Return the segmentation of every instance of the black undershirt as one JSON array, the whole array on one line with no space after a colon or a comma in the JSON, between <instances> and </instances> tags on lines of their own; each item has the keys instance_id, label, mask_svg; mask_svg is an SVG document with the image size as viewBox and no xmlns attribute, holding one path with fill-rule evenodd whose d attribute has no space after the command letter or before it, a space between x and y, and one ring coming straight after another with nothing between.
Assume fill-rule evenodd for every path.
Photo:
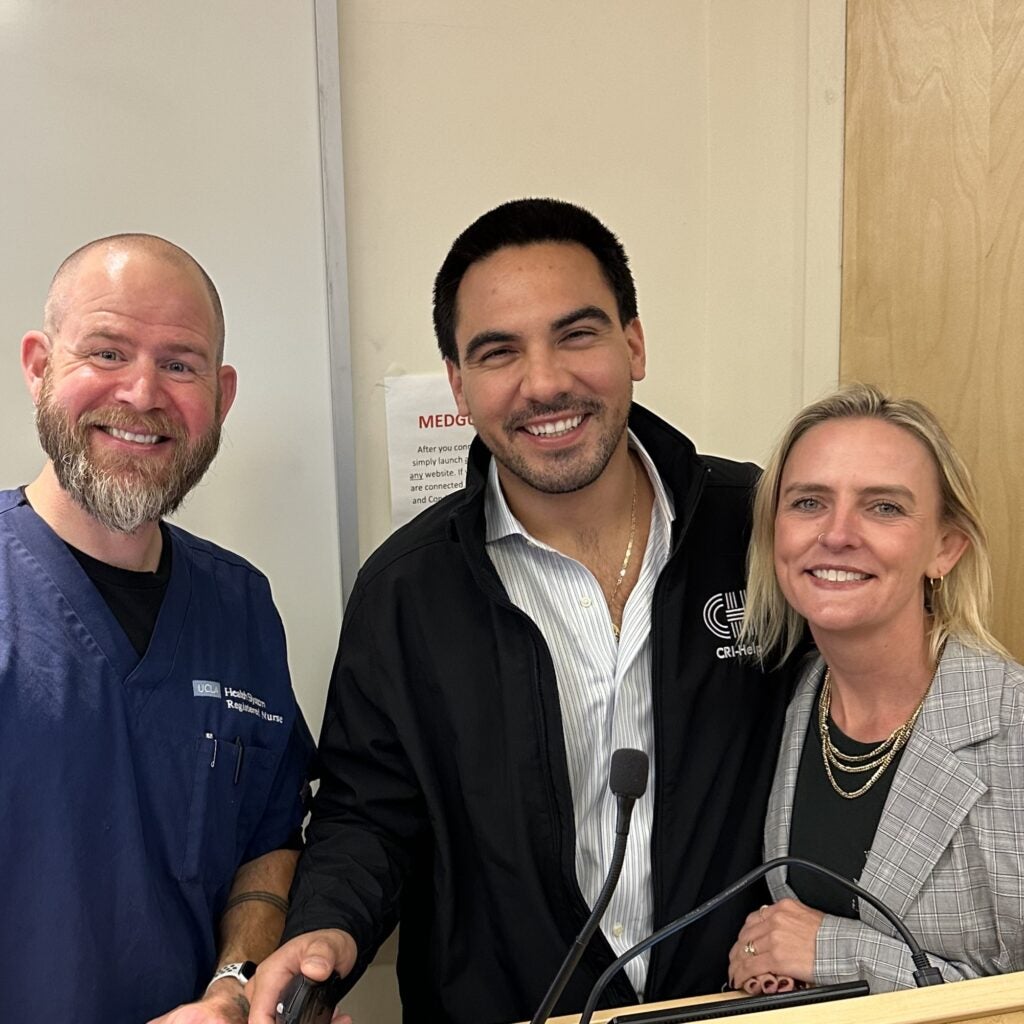
<instances>
[{"instance_id":1,"label":"black undershirt","mask_svg":"<svg viewBox=\"0 0 1024 1024\"><path fill-rule=\"evenodd\" d=\"M116 567L94 558L65 541L66 546L96 587L140 658L144 656L152 636L169 580L171 571L172 546L166 526L161 521L159 525L162 541L160 561L155 572L137 572ZM31 506L23 486L19 489L25 504Z\"/></svg>"},{"instance_id":2,"label":"black undershirt","mask_svg":"<svg viewBox=\"0 0 1024 1024\"><path fill-rule=\"evenodd\" d=\"M64 542L96 587L124 631L140 658L144 656L151 639L170 577L171 570L172 546L165 525L160 523L162 546L158 568L153 572L138 572L117 567L96 559Z\"/></svg>"},{"instance_id":3,"label":"black undershirt","mask_svg":"<svg viewBox=\"0 0 1024 1024\"><path fill-rule=\"evenodd\" d=\"M863 870L891 784L903 752L897 754L881 776L867 792L854 799L846 799L835 793L825 771L818 721L821 696L820 690L810 720L802 752L793 802L789 854L809 860L856 881ZM798 867L790 867L788 883L802 902L827 914L855 918L859 917L856 897L825 877ZM870 752L880 742L862 743L845 736L830 718L828 724L832 741L844 753L858 755ZM864 785L872 773L848 773L833 767L832 771L838 785L846 792L852 792Z\"/></svg>"}]
</instances>

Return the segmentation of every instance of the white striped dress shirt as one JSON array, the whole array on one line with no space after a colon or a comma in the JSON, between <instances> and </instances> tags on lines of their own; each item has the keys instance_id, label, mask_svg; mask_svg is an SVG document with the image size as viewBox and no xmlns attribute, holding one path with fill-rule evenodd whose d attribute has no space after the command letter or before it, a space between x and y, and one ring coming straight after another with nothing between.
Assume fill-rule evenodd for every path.
<instances>
[{"instance_id":1,"label":"white striped dress shirt","mask_svg":"<svg viewBox=\"0 0 1024 1024\"><path fill-rule=\"evenodd\" d=\"M644 750L652 765L646 793L636 804L622 874L601 927L616 955L648 936L652 929L650 846L653 805L654 745L652 715L651 618L653 589L668 558L674 509L655 467L637 439L630 433L630 447L638 454L652 483L654 498L650 530L639 578L624 607L619 643L613 635L611 617L599 582L582 564L530 536L509 509L498 480L496 464L491 459L486 500L487 551L513 603L536 623L549 647L556 674L576 826L576 872L582 894L592 908L611 863L617 807L608 785L611 754L621 746ZM646 952L625 967L637 994L643 995L648 961Z\"/></svg>"}]
</instances>

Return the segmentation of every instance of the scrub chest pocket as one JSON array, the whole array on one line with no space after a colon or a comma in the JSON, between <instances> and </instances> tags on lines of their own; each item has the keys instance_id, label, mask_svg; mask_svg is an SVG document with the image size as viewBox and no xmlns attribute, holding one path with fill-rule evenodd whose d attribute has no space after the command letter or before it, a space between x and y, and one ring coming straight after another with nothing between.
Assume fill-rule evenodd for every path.
<instances>
[{"instance_id":1,"label":"scrub chest pocket","mask_svg":"<svg viewBox=\"0 0 1024 1024\"><path fill-rule=\"evenodd\" d=\"M270 791L275 755L271 752L234 738L229 739L207 732L194 741L193 775L183 855L177 877L182 881L200 881L219 885L231 879L262 816L266 795Z\"/></svg>"}]
</instances>

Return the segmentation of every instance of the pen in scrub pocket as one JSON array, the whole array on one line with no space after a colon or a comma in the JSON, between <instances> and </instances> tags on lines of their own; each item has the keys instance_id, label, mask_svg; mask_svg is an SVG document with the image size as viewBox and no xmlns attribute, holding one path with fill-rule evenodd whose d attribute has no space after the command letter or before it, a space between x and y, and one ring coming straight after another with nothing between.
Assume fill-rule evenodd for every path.
<instances>
[{"instance_id":1,"label":"pen in scrub pocket","mask_svg":"<svg viewBox=\"0 0 1024 1024\"><path fill-rule=\"evenodd\" d=\"M235 742L237 748L233 782L236 786L239 782L244 754L244 746L242 740L237 736Z\"/></svg>"}]
</instances>

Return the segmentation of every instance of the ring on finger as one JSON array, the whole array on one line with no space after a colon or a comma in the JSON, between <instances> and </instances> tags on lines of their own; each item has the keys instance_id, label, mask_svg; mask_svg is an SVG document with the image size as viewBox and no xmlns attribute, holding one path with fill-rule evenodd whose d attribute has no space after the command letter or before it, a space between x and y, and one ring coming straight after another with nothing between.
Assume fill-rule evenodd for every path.
<instances>
[{"instance_id":1,"label":"ring on finger","mask_svg":"<svg viewBox=\"0 0 1024 1024\"><path fill-rule=\"evenodd\" d=\"M749 956L757 956L757 949L755 944L751 941L747 941L744 947L744 953Z\"/></svg>"}]
</instances>

